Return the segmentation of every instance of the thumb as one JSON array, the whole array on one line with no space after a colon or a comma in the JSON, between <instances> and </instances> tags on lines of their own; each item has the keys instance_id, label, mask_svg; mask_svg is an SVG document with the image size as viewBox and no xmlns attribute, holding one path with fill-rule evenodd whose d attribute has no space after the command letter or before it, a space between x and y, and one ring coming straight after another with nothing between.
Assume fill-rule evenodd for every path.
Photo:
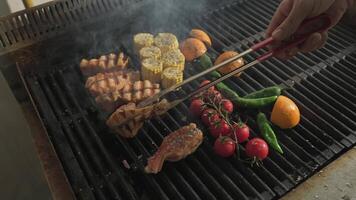
<instances>
[{"instance_id":1,"label":"thumb","mask_svg":"<svg viewBox=\"0 0 356 200\"><path fill-rule=\"evenodd\" d=\"M293 6L290 12L286 18L275 30L272 34L272 37L277 41L281 41L286 39L290 37L298 28L302 22L307 16L308 10L310 10L310 5L309 7L307 1L293 1Z\"/></svg>"}]
</instances>

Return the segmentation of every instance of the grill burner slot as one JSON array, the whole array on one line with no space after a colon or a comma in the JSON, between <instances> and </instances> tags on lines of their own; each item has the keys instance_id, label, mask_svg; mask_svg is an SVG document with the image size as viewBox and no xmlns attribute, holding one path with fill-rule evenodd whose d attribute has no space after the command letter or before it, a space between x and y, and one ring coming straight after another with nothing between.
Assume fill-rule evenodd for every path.
<instances>
[{"instance_id":1,"label":"grill burner slot","mask_svg":"<svg viewBox=\"0 0 356 200\"><path fill-rule=\"evenodd\" d=\"M283 62L273 58L246 70L240 79L234 78L224 81L234 90L243 95L265 87L280 84L285 84L293 88L284 93L297 103L301 111L301 124L294 129L285 131L276 129L276 133L286 154L282 156L272 151L261 168L251 167L233 158L225 159L216 156L213 151L210 137L206 138L200 148L192 155L177 163L166 163L162 172L157 175L148 175L141 173L147 157L151 156L162 141L164 136L195 119L187 117L189 102L185 102L161 117L148 121L136 137L128 140L115 136L104 124L105 114L100 111L84 87L82 78L78 69L78 58L65 60L59 52L71 46L60 46L49 50L45 55L51 58L48 65L35 66L39 69L51 67L50 70L40 70L24 76L27 84L70 182L78 199L274 199L283 195L323 166L351 147L356 143L356 124L353 120L356 116L356 105L355 86L356 44L355 31L340 25L331 30L329 40L323 49L307 54L298 54L294 59ZM208 54L215 58L222 50L234 49L241 51L264 38L264 31L278 3L274 0L252 0L235 2L224 6L196 20L190 20L175 29L187 31L193 27L205 29L211 35L214 45ZM124 1L90 1L83 8L79 1L64 1L53 6L42 8L33 13L26 13L20 16L25 34L8 31L6 37L0 32L0 46L7 46L16 40L36 37L97 15L124 4ZM84 57L88 57L118 48L104 49L111 40L107 40L102 47L98 46L91 52L84 52L90 45L72 52ZM125 30L121 30L113 40L122 43L130 49L131 34L124 36ZM81 39L75 38L78 43L85 45L87 38L102 38L113 33L108 31L94 36L87 34ZM196 74L199 69L187 66L186 77ZM197 87L199 83L195 81L187 86L182 94ZM246 57L247 61L252 61L265 51L260 51ZM251 120L252 136L258 135L256 123ZM131 170L126 169L121 162L125 160L130 164ZM61 63L61 58L70 63ZM43 25L50 23L52 27ZM201 127L201 122L195 122Z\"/></svg>"}]
</instances>

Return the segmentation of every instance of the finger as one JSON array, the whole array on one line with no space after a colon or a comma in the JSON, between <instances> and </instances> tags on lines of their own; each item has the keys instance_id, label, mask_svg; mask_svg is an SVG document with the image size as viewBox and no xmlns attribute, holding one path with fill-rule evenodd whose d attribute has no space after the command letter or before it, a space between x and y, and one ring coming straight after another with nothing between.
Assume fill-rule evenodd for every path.
<instances>
[{"instance_id":1,"label":"finger","mask_svg":"<svg viewBox=\"0 0 356 200\"><path fill-rule=\"evenodd\" d=\"M295 47L293 47L293 48L285 50L276 54L277 55L274 55L276 58L284 60L294 57L300 50L299 48Z\"/></svg>"},{"instance_id":2,"label":"finger","mask_svg":"<svg viewBox=\"0 0 356 200\"><path fill-rule=\"evenodd\" d=\"M293 6L293 1L291 0L286 0L282 1L271 20L266 32L267 37L269 37L271 36L273 31L287 18L288 14L292 8Z\"/></svg>"},{"instance_id":3,"label":"finger","mask_svg":"<svg viewBox=\"0 0 356 200\"><path fill-rule=\"evenodd\" d=\"M315 33L310 36L309 36L305 42L299 46L301 51L301 52L306 53L314 50L318 48L320 45L322 41L322 35L319 33Z\"/></svg>"},{"instance_id":4,"label":"finger","mask_svg":"<svg viewBox=\"0 0 356 200\"><path fill-rule=\"evenodd\" d=\"M307 1L292 1L298 3L293 3L293 6L287 18L273 31L272 36L275 40L280 41L284 40L290 37L297 29L300 25L303 20L307 17L308 10L313 9L308 6L308 5Z\"/></svg>"},{"instance_id":5,"label":"finger","mask_svg":"<svg viewBox=\"0 0 356 200\"><path fill-rule=\"evenodd\" d=\"M328 38L328 32L323 32L322 35L322 37L320 45L319 44L318 49L323 47L325 44Z\"/></svg>"},{"instance_id":6,"label":"finger","mask_svg":"<svg viewBox=\"0 0 356 200\"><path fill-rule=\"evenodd\" d=\"M335 1L326 12L329 15L332 22L331 26L330 28L336 25L341 19L347 10L348 8L348 1L342 1L338 0L340 1Z\"/></svg>"}]
</instances>

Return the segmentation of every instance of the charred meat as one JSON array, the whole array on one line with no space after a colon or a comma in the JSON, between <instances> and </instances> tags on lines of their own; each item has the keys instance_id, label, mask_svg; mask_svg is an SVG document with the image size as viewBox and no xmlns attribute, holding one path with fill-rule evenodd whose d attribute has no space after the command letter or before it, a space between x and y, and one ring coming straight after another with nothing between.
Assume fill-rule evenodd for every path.
<instances>
[{"instance_id":1,"label":"charred meat","mask_svg":"<svg viewBox=\"0 0 356 200\"><path fill-rule=\"evenodd\" d=\"M127 84L120 90L116 90L112 92L107 93L100 95L95 98L96 102L105 110L108 112L111 112L120 105L131 102L132 103L137 103L156 94L160 92L160 85L158 84L153 84L148 80L144 80L146 81L136 81L132 83L131 82Z\"/></svg>"},{"instance_id":2,"label":"charred meat","mask_svg":"<svg viewBox=\"0 0 356 200\"><path fill-rule=\"evenodd\" d=\"M93 96L96 96L122 90L125 87L133 82L138 81L140 78L140 73L135 71L126 72L124 71L117 71L119 72L107 73L99 73L95 75L88 78L86 82L85 86Z\"/></svg>"},{"instance_id":3,"label":"charred meat","mask_svg":"<svg viewBox=\"0 0 356 200\"><path fill-rule=\"evenodd\" d=\"M92 59L88 60L86 59L82 59L80 63L80 68L82 72L82 74L86 77L94 75L98 73L112 72L119 71L126 69L128 65L129 59L123 54L125 53L119 53L118 55L111 53L111 54L102 56L98 59Z\"/></svg>"},{"instance_id":4,"label":"charred meat","mask_svg":"<svg viewBox=\"0 0 356 200\"><path fill-rule=\"evenodd\" d=\"M135 103L129 103L118 108L109 118L105 123L117 133L123 137L127 138L131 138L135 136L143 125L144 121L154 116L161 115L168 111L169 103L164 99L158 103L145 107L141 108L137 108Z\"/></svg>"},{"instance_id":5,"label":"charred meat","mask_svg":"<svg viewBox=\"0 0 356 200\"><path fill-rule=\"evenodd\" d=\"M179 129L171 133L163 139L163 141L161 145L157 151L153 156L148 159L148 163L145 169L145 173L153 173L155 174L161 171L163 164L165 160L175 162L173 161L178 161L184 158L192 153L199 147L203 140L203 134L201 130L196 127L196 124L192 123Z\"/></svg>"}]
</instances>

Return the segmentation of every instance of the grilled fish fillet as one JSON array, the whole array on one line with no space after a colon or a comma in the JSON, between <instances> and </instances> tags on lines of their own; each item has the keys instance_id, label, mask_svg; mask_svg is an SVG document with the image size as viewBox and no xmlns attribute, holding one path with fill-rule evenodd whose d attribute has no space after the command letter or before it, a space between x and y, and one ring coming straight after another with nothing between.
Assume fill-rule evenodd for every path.
<instances>
[{"instance_id":1,"label":"grilled fish fillet","mask_svg":"<svg viewBox=\"0 0 356 200\"><path fill-rule=\"evenodd\" d=\"M89 77L86 82L85 86L93 96L97 96L121 90L127 85L132 83L130 82L138 81L140 78L140 73L137 71L132 71L128 72L122 71L117 71L119 72L107 73L99 73L94 76Z\"/></svg>"},{"instance_id":2,"label":"grilled fish fillet","mask_svg":"<svg viewBox=\"0 0 356 200\"><path fill-rule=\"evenodd\" d=\"M104 55L102 56L98 59L89 59L91 60L86 59L82 59L80 63L80 68L82 72L82 74L86 77L94 75L98 73L102 73L109 72L119 71L127 68L129 60L130 59L126 56L122 52L117 55L112 53L108 55Z\"/></svg>"},{"instance_id":3,"label":"grilled fish fillet","mask_svg":"<svg viewBox=\"0 0 356 200\"><path fill-rule=\"evenodd\" d=\"M119 105L121 105L129 102L133 103L137 103L154 95L160 92L160 85L151 83L148 79L144 81L135 81L134 83L130 83L126 85L120 90L116 90L112 92L107 93L100 95L95 98L96 102L105 110L108 112L112 112Z\"/></svg>"},{"instance_id":4,"label":"grilled fish fillet","mask_svg":"<svg viewBox=\"0 0 356 200\"><path fill-rule=\"evenodd\" d=\"M162 143L154 155L148 159L148 163L145 169L145 173L153 173L155 174L161 171L163 164L165 160L175 162L173 161L178 161L184 158L192 153L199 147L203 140L203 134L201 130L196 127L196 124L192 123L179 129L171 133L164 138Z\"/></svg>"},{"instance_id":5,"label":"grilled fish fillet","mask_svg":"<svg viewBox=\"0 0 356 200\"><path fill-rule=\"evenodd\" d=\"M135 136L143 125L145 120L150 118L154 116L162 115L167 111L169 104L167 100L164 99L158 103L145 107L141 108L137 108L135 103L131 103L124 105L120 107L110 116L106 122L107 125L111 128L117 133L123 137L127 138L131 138Z\"/></svg>"}]
</instances>

